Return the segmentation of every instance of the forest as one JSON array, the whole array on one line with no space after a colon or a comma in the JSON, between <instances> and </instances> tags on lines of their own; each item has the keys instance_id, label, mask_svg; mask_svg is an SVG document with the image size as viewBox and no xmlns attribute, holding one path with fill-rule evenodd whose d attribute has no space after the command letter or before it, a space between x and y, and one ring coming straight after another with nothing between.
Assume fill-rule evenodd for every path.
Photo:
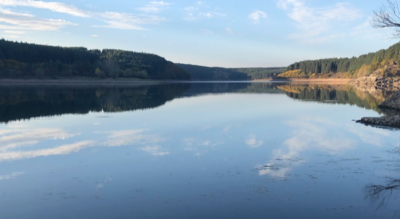
<instances>
[{"instance_id":1,"label":"forest","mask_svg":"<svg viewBox=\"0 0 400 219\"><path fill-rule=\"evenodd\" d=\"M278 76L284 78L354 78L367 76L373 73L381 75L396 75L400 72L397 67L400 60L400 43L398 43L385 50L381 50L377 52L365 54L358 57L346 58L332 58L316 60L308 60L294 63L287 67L286 71Z\"/></svg>"},{"instance_id":2,"label":"forest","mask_svg":"<svg viewBox=\"0 0 400 219\"><path fill-rule=\"evenodd\" d=\"M152 54L110 49L98 50L89 50L83 47L61 47L31 44L20 42L14 42L0 39L0 78L59 78L82 77L113 78L119 77L124 78L159 79L182 80L190 80L190 75L173 63L159 56Z\"/></svg>"},{"instance_id":3,"label":"forest","mask_svg":"<svg viewBox=\"0 0 400 219\"><path fill-rule=\"evenodd\" d=\"M263 79L273 78L282 73L287 69L283 67L272 67L270 68L233 68L233 70L243 73L247 74L252 80Z\"/></svg>"},{"instance_id":4,"label":"forest","mask_svg":"<svg viewBox=\"0 0 400 219\"><path fill-rule=\"evenodd\" d=\"M195 65L185 64L176 64L191 75L192 80L251 80L272 78L285 71L286 68L232 68L212 67L208 67Z\"/></svg>"},{"instance_id":5,"label":"forest","mask_svg":"<svg viewBox=\"0 0 400 219\"><path fill-rule=\"evenodd\" d=\"M202 81L207 80L248 80L250 79L248 75L244 73L231 69L218 67L208 67L195 65L185 64L177 64L178 66L190 74L192 80L198 80Z\"/></svg>"}]
</instances>

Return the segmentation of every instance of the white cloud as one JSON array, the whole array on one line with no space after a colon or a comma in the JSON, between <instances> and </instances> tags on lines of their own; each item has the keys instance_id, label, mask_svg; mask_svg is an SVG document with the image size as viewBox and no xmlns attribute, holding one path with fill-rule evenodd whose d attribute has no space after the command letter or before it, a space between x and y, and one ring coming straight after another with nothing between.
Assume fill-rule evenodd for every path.
<instances>
[{"instance_id":1,"label":"white cloud","mask_svg":"<svg viewBox=\"0 0 400 219\"><path fill-rule=\"evenodd\" d=\"M0 7L0 24L1 22L0 29L11 30L41 30L39 31L48 30L57 30L69 25L77 25L70 22L64 20L56 19L46 19L38 18L30 14L22 13L17 13Z\"/></svg>"},{"instance_id":2,"label":"white cloud","mask_svg":"<svg viewBox=\"0 0 400 219\"><path fill-rule=\"evenodd\" d=\"M227 15L226 14L218 12L214 10L210 10L209 8L210 7L206 5L205 2L196 2L198 3L194 6L185 7L184 10L186 13L186 17L185 15L184 20L193 21L204 19L207 19L224 17Z\"/></svg>"},{"instance_id":3,"label":"white cloud","mask_svg":"<svg viewBox=\"0 0 400 219\"><path fill-rule=\"evenodd\" d=\"M21 31L11 30L5 30L4 33L9 34L22 34L27 33L25 31Z\"/></svg>"},{"instance_id":4,"label":"white cloud","mask_svg":"<svg viewBox=\"0 0 400 219\"><path fill-rule=\"evenodd\" d=\"M17 6L30 7L44 9L50 10L55 12L68 14L73 16L84 17L90 17L90 14L75 7L76 6L69 5L59 2L46 2L42 1L26 0L0 0L0 5L7 6Z\"/></svg>"},{"instance_id":5,"label":"white cloud","mask_svg":"<svg viewBox=\"0 0 400 219\"><path fill-rule=\"evenodd\" d=\"M266 16L268 15L264 12L260 10L258 10L254 12L249 15L249 18L256 22L259 22L260 20L260 19L268 17Z\"/></svg>"},{"instance_id":6,"label":"white cloud","mask_svg":"<svg viewBox=\"0 0 400 219\"><path fill-rule=\"evenodd\" d=\"M119 29L130 30L142 30L146 29L141 26L141 25L146 24L158 24L164 21L166 21L166 19L161 17L155 16L146 16L142 15L138 16L127 13L111 12L106 12L102 13L98 13L99 18L102 20L109 25L97 26L94 27L102 27Z\"/></svg>"},{"instance_id":7,"label":"white cloud","mask_svg":"<svg viewBox=\"0 0 400 219\"><path fill-rule=\"evenodd\" d=\"M19 176L24 174L24 172L15 172L9 175L0 175L0 181L5 180L9 180L14 179Z\"/></svg>"},{"instance_id":8,"label":"white cloud","mask_svg":"<svg viewBox=\"0 0 400 219\"><path fill-rule=\"evenodd\" d=\"M151 2L145 6L138 9L139 10L148 13L158 13L162 11L163 10L167 9L170 4L171 6L171 3L169 3L162 1L153 1Z\"/></svg>"},{"instance_id":9,"label":"white cloud","mask_svg":"<svg viewBox=\"0 0 400 219\"><path fill-rule=\"evenodd\" d=\"M31 14L23 13L17 13L10 10L1 8L1 6L14 7L28 7L44 9L59 13L70 14L68 15L99 20L105 23L105 25L98 25L93 27L113 28L127 30L146 30L142 25L151 24L158 24L167 20L159 16L142 15L136 15L128 13L122 13L109 11L105 12L95 12L82 10L72 5L67 5L60 2L48 2L28 0L4 0L0 2L0 23L7 23L0 26L1 29L16 30L38 30L42 31L47 30L58 30L69 25L78 25L61 19L55 19L39 18ZM170 4L162 1L154 1L149 4L152 5L160 10Z\"/></svg>"},{"instance_id":10,"label":"white cloud","mask_svg":"<svg viewBox=\"0 0 400 219\"><path fill-rule=\"evenodd\" d=\"M344 32L331 34L333 27L342 27L349 22L362 17L362 14L360 10L353 7L348 3L337 3L332 6L321 8L307 6L304 0L279 0L277 4L278 7L288 11L288 15L296 24L298 32L289 36L292 39L299 39L303 41L311 43L314 42L323 42L344 36Z\"/></svg>"},{"instance_id":11,"label":"white cloud","mask_svg":"<svg viewBox=\"0 0 400 219\"><path fill-rule=\"evenodd\" d=\"M92 34L91 37L99 37L99 35L97 34ZM93 125L97 126L101 124L98 123L94 123Z\"/></svg>"},{"instance_id":12,"label":"white cloud","mask_svg":"<svg viewBox=\"0 0 400 219\"><path fill-rule=\"evenodd\" d=\"M228 34L233 35L235 35L234 31L229 27L226 27L225 30Z\"/></svg>"},{"instance_id":13,"label":"white cloud","mask_svg":"<svg viewBox=\"0 0 400 219\"><path fill-rule=\"evenodd\" d=\"M250 147L252 148L256 148L261 147L264 143L263 141L259 140L256 139L258 138L254 135L253 135L251 136L250 137L250 138L246 140L246 144Z\"/></svg>"}]
</instances>

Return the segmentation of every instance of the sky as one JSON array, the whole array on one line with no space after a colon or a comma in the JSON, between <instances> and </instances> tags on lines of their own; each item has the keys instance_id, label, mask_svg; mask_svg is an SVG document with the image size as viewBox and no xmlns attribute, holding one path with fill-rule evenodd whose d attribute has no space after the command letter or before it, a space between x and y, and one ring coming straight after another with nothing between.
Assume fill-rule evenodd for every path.
<instances>
[{"instance_id":1,"label":"sky","mask_svg":"<svg viewBox=\"0 0 400 219\"><path fill-rule=\"evenodd\" d=\"M174 62L210 66L233 67L275 67L286 66L297 61L325 58L357 56L389 47L400 40L391 38L391 30L371 28L370 21L374 10L378 10L386 0L367 1L363 0L347 0L342 1L330 0L255 0L249 1L229 0L198 1L168 0L159 1L137 0L98 0L94 1L82 0L37 1L33 0L0 0L0 37L9 40L49 45L66 46L82 46L92 49L100 49L109 48L151 53L159 55Z\"/></svg>"}]
</instances>

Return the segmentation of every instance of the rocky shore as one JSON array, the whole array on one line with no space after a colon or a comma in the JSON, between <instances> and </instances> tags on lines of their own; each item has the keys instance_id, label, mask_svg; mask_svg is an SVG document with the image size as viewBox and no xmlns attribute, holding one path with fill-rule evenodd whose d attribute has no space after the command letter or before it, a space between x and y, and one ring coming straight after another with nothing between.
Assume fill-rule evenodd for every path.
<instances>
[{"instance_id":1,"label":"rocky shore","mask_svg":"<svg viewBox=\"0 0 400 219\"><path fill-rule=\"evenodd\" d=\"M377 78L374 82L378 81L381 88L377 86L374 87L382 90L389 89L392 91L397 89L397 91L387 99L380 104L379 107L384 112L385 116L376 118L366 117L356 122L367 125L385 127L400 128L400 91L399 84L400 79L396 78ZM360 80L369 81L364 78ZM375 80L368 80L373 81Z\"/></svg>"},{"instance_id":2,"label":"rocky shore","mask_svg":"<svg viewBox=\"0 0 400 219\"><path fill-rule=\"evenodd\" d=\"M388 77L380 75L375 74L371 74L373 75L358 78L350 83L354 84L358 89L365 90L374 89L374 90L395 91L396 91L400 90L400 77L396 76L397 77Z\"/></svg>"},{"instance_id":3,"label":"rocky shore","mask_svg":"<svg viewBox=\"0 0 400 219\"><path fill-rule=\"evenodd\" d=\"M396 115L392 116L387 116L372 118L374 117L365 117L360 120L356 121L359 123L361 123L365 125L376 126L386 128L400 128L400 115Z\"/></svg>"}]
</instances>

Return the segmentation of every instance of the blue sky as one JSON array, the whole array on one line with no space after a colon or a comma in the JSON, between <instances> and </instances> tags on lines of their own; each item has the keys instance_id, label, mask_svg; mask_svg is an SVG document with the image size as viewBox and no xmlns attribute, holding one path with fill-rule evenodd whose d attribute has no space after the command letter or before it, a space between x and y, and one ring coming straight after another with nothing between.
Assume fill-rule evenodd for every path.
<instances>
[{"instance_id":1,"label":"blue sky","mask_svg":"<svg viewBox=\"0 0 400 219\"><path fill-rule=\"evenodd\" d=\"M390 30L374 29L368 24L374 10L378 10L385 0L368 1L362 0L337 1L333 0L269 0L239 1L235 0L193 1L174 0L156 1L136 0L132 1L120 0L107 1L69 0L40 1L30 0L0 0L0 37L5 39L42 44L69 46L84 46L90 48L113 48L158 54L174 62L196 64L210 66L237 67L263 67L286 66L296 61L323 58L356 56L386 48L399 41L390 37Z\"/></svg>"}]
</instances>

